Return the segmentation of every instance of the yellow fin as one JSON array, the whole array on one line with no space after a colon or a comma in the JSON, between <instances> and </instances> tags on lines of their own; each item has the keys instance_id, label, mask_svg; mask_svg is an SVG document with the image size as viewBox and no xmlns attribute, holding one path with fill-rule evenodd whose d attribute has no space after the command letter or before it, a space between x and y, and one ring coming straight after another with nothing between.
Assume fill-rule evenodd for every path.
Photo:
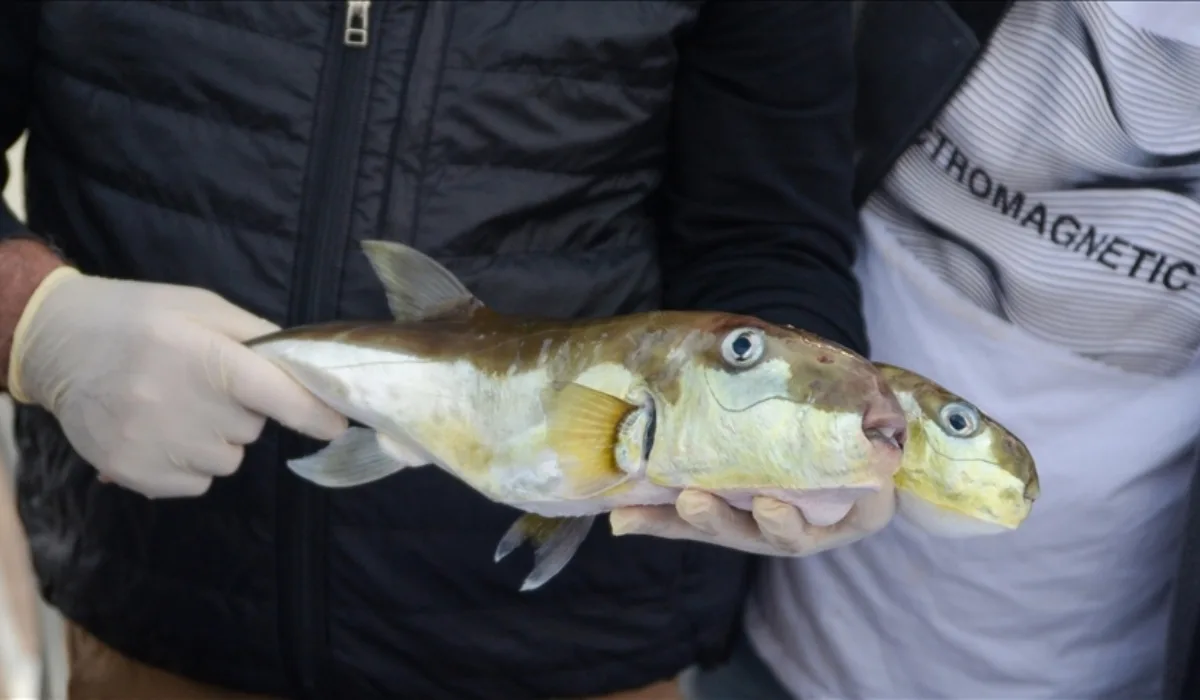
<instances>
[{"instance_id":1,"label":"yellow fin","mask_svg":"<svg viewBox=\"0 0 1200 700\"><path fill-rule=\"evenodd\" d=\"M555 453L567 481L568 497L585 499L598 494L621 483L629 478L629 474L621 470L617 462L616 449L621 423L637 406L606 393L575 383L567 383L558 388L552 395L548 404L547 444Z\"/></svg>"}]
</instances>

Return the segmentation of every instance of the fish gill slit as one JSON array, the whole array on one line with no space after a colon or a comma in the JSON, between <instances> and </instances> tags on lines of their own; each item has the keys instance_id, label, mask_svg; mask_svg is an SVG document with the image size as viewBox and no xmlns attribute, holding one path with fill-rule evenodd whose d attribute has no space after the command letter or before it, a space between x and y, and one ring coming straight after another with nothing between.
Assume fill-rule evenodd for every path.
<instances>
[{"instance_id":1,"label":"fish gill slit","mask_svg":"<svg viewBox=\"0 0 1200 700\"><path fill-rule=\"evenodd\" d=\"M648 397L646 403L648 413L646 430L643 442L643 447L642 460L643 464L647 464L650 458L655 442L657 431L657 410L656 403L653 397Z\"/></svg>"}]
</instances>

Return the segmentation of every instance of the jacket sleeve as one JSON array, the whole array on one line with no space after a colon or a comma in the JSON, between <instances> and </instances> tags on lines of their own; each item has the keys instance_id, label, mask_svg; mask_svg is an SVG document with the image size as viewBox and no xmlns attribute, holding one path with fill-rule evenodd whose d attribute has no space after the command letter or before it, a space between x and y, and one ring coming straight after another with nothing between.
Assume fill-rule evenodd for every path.
<instances>
[{"instance_id":1,"label":"jacket sleeve","mask_svg":"<svg viewBox=\"0 0 1200 700\"><path fill-rule=\"evenodd\" d=\"M32 74L38 13L37 2L10 0L0 4L0 187L6 185L10 176L6 158L2 157L18 139L27 126L32 97ZM22 234L25 228L4 202L0 201L0 240Z\"/></svg>"},{"instance_id":2,"label":"jacket sleeve","mask_svg":"<svg viewBox=\"0 0 1200 700\"><path fill-rule=\"evenodd\" d=\"M851 2L721 0L706 3L681 51L681 67L677 77L670 159L665 185L667 219L660 247L666 307L735 311L804 328L865 354L867 349L859 286L852 272L858 223L852 200L854 76Z\"/></svg>"}]
</instances>

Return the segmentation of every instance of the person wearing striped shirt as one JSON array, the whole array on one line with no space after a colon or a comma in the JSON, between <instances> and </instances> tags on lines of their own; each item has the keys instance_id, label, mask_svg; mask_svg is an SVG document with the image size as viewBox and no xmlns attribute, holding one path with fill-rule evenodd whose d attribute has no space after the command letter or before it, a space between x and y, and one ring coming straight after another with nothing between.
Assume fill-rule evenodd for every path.
<instances>
[{"instance_id":1,"label":"person wearing striped shirt","mask_svg":"<svg viewBox=\"0 0 1200 700\"><path fill-rule=\"evenodd\" d=\"M857 264L873 358L917 370L978 404L1025 440L1038 463L1043 495L1022 529L998 536L951 540L930 537L899 518L876 536L807 558L768 560L746 611L746 640L729 665L690 676L687 693L699 700L748 696L761 700L985 698L1200 698L1192 655L1200 592L1200 520L1189 516L1200 406L1200 2L1072 2L1032 1L864 3L859 7L859 192L863 244Z\"/></svg>"}]
</instances>

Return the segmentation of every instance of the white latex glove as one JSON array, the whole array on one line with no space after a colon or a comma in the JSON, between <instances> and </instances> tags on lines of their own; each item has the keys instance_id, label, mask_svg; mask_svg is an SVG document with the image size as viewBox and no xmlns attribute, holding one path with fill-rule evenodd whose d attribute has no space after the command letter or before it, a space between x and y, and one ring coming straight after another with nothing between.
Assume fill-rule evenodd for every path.
<instances>
[{"instance_id":1,"label":"white latex glove","mask_svg":"<svg viewBox=\"0 0 1200 700\"><path fill-rule=\"evenodd\" d=\"M884 489L859 499L845 511L832 518L832 524L811 523L799 509L771 498L755 497L751 512L736 510L720 499L705 492L686 490L678 497L675 506L617 508L609 517L614 535L642 534L671 539L689 539L761 555L776 556L805 556L854 542L880 530L888 524L895 511L894 487L889 481Z\"/></svg>"},{"instance_id":2,"label":"white latex glove","mask_svg":"<svg viewBox=\"0 0 1200 700\"><path fill-rule=\"evenodd\" d=\"M244 448L259 437L267 417L316 439L333 439L346 429L348 423L274 365L240 343L279 327L236 307L212 292L192 287L123 281L87 276L65 267L53 271L35 291L16 328L10 361L9 391L17 401L42 405L58 418L70 443L104 478L152 498L202 495L215 477L233 474L242 462Z\"/></svg>"}]
</instances>

